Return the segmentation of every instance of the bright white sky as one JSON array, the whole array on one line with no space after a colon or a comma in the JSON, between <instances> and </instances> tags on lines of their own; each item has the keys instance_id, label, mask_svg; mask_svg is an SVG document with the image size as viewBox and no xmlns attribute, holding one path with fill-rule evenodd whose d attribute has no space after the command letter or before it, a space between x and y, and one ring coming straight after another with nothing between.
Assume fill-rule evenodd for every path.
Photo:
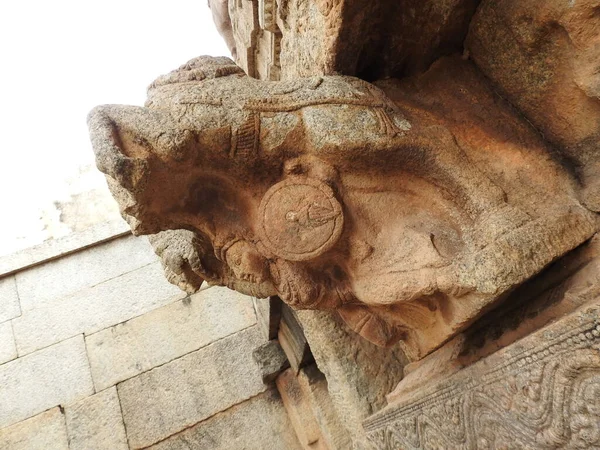
<instances>
[{"instance_id":1,"label":"bright white sky","mask_svg":"<svg viewBox=\"0 0 600 450\"><path fill-rule=\"evenodd\" d=\"M109 103L141 105L145 99L147 85L157 76L174 69L193 57L201 55L229 55L227 48L215 29L206 0L62 0L12 1L4 0L0 7L0 120L1 126L0 155L0 255L39 243L46 238L40 218L41 211L56 200L69 200L67 179L75 177L79 167L94 161L87 133L86 114L95 105Z\"/></svg>"}]
</instances>

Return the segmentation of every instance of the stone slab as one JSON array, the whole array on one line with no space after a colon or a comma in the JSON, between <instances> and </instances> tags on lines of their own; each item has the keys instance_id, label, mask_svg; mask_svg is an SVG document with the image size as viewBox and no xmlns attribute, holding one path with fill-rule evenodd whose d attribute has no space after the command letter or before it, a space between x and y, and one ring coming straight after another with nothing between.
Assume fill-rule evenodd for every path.
<instances>
[{"instance_id":1,"label":"stone slab","mask_svg":"<svg viewBox=\"0 0 600 450\"><path fill-rule=\"evenodd\" d=\"M14 276L4 278L0 279L0 323L14 318L20 315L21 313L18 295Z\"/></svg>"},{"instance_id":2,"label":"stone slab","mask_svg":"<svg viewBox=\"0 0 600 450\"><path fill-rule=\"evenodd\" d=\"M128 435L130 447L134 449L143 448L158 442L182 430L263 392L266 388L261 379L261 374L252 359L252 352L264 339L259 329L255 326L218 341L206 347L119 384L118 389L124 420Z\"/></svg>"},{"instance_id":3,"label":"stone slab","mask_svg":"<svg viewBox=\"0 0 600 450\"><path fill-rule=\"evenodd\" d=\"M113 387L80 401L65 407L65 415L69 439L69 450L128 450L127 438L123 422L116 388Z\"/></svg>"},{"instance_id":4,"label":"stone slab","mask_svg":"<svg viewBox=\"0 0 600 450\"><path fill-rule=\"evenodd\" d=\"M71 295L81 290L129 272L156 261L157 257L154 253L147 239L129 236L108 242L108 243L90 248L85 251L72 254L36 267L17 273L16 278L22 310L26 311L46 307L63 298Z\"/></svg>"},{"instance_id":5,"label":"stone slab","mask_svg":"<svg viewBox=\"0 0 600 450\"><path fill-rule=\"evenodd\" d=\"M290 366L289 362L285 353L281 346L277 340L272 340L253 350L253 357L259 368L262 375L263 382L268 383L274 381L279 374Z\"/></svg>"},{"instance_id":6,"label":"stone slab","mask_svg":"<svg viewBox=\"0 0 600 450\"><path fill-rule=\"evenodd\" d=\"M282 301L278 296L273 296L263 299L256 299L254 300L257 317L258 322L268 341L269 340L277 339L278 330L281 317Z\"/></svg>"},{"instance_id":7,"label":"stone slab","mask_svg":"<svg viewBox=\"0 0 600 450\"><path fill-rule=\"evenodd\" d=\"M313 362L313 358L306 338L303 331L302 327L299 323L297 317L293 311L288 305L283 305L282 312L277 338L292 368L297 374L299 369Z\"/></svg>"},{"instance_id":8,"label":"stone slab","mask_svg":"<svg viewBox=\"0 0 600 450\"><path fill-rule=\"evenodd\" d=\"M94 390L82 335L70 339L0 366L0 427L10 425L33 416L57 405L72 402L93 394Z\"/></svg>"},{"instance_id":9,"label":"stone slab","mask_svg":"<svg viewBox=\"0 0 600 450\"><path fill-rule=\"evenodd\" d=\"M19 355L26 354L81 333L90 334L140 315L184 296L183 292L166 281L160 263L156 262L79 292L52 304L29 311L13 321L13 327Z\"/></svg>"},{"instance_id":10,"label":"stone slab","mask_svg":"<svg viewBox=\"0 0 600 450\"><path fill-rule=\"evenodd\" d=\"M328 450L328 446L312 411L310 402L306 395L301 388L296 377L296 372L292 367L283 372L276 380L276 384L292 426L295 431L299 441L304 449Z\"/></svg>"},{"instance_id":11,"label":"stone slab","mask_svg":"<svg viewBox=\"0 0 600 450\"><path fill-rule=\"evenodd\" d=\"M256 323L256 319L253 307L252 298L222 287L213 287L179 301L157 309L131 320L86 337L86 341L94 382L97 390L101 390L116 383L173 360Z\"/></svg>"},{"instance_id":12,"label":"stone slab","mask_svg":"<svg viewBox=\"0 0 600 450\"><path fill-rule=\"evenodd\" d=\"M0 365L16 358L17 354L12 328L11 322L0 323Z\"/></svg>"},{"instance_id":13,"label":"stone slab","mask_svg":"<svg viewBox=\"0 0 600 450\"><path fill-rule=\"evenodd\" d=\"M65 425L64 417L59 408L54 408L36 416L6 428L0 429L0 448L8 450L69 450L68 440Z\"/></svg>"},{"instance_id":14,"label":"stone slab","mask_svg":"<svg viewBox=\"0 0 600 450\"><path fill-rule=\"evenodd\" d=\"M179 450L200 449L223 450L239 449L250 450L301 450L302 448L298 442L281 401L277 393L272 389L214 416L149 448L148 450Z\"/></svg>"},{"instance_id":15,"label":"stone slab","mask_svg":"<svg viewBox=\"0 0 600 450\"><path fill-rule=\"evenodd\" d=\"M299 387L310 406L314 418L318 425L321 434L326 443L329 450L344 450L354 447L348 433L342 424L334 407L329 393L326 379L323 373L319 371L314 363L300 370L296 378Z\"/></svg>"},{"instance_id":16,"label":"stone slab","mask_svg":"<svg viewBox=\"0 0 600 450\"><path fill-rule=\"evenodd\" d=\"M39 245L34 246L8 255L0 256L0 276L8 275L62 256L97 245L124 235L129 235L131 232L129 227L123 219L105 222L94 226L81 232L71 234L61 238L48 240Z\"/></svg>"}]
</instances>

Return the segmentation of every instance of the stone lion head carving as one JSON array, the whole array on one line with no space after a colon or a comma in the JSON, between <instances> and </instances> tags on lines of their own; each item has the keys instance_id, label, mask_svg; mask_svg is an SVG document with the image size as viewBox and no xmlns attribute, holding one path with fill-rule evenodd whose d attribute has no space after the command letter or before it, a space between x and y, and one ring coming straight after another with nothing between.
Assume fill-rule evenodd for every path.
<instances>
[{"instance_id":1,"label":"stone lion head carving","mask_svg":"<svg viewBox=\"0 0 600 450\"><path fill-rule=\"evenodd\" d=\"M113 105L96 107L88 118L98 168L105 173L123 214L136 234L149 234L171 281L193 292L205 281L259 297L278 295L295 308L337 310L354 330L381 346L402 340L409 354L419 358L462 329L511 289L593 234L598 225L591 213L578 204L575 193L533 176L540 187L528 199L506 194L532 172L531 158L538 158L539 169L564 180L563 186L572 186L568 176L538 148L521 161L510 155L516 175L499 175L497 169L481 169L494 156L482 150L478 163L448 126L438 122L409 118L401 102L391 100L380 88L353 77L325 76L282 82L263 82L248 77L227 58L200 57L155 81L149 88L146 107Z\"/></svg>"}]
</instances>

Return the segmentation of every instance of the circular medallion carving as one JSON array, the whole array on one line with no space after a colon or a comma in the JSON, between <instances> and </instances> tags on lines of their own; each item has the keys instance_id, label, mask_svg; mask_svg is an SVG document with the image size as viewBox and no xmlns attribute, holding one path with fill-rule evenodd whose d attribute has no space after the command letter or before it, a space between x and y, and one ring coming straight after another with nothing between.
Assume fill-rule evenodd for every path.
<instances>
[{"instance_id":1,"label":"circular medallion carving","mask_svg":"<svg viewBox=\"0 0 600 450\"><path fill-rule=\"evenodd\" d=\"M265 246L277 256L292 261L302 261L312 259L330 249L337 241L341 234L343 226L343 215L340 203L335 199L334 194L330 187L323 183L312 179L290 179L278 183L269 189L261 201L260 210L260 230Z\"/></svg>"}]
</instances>

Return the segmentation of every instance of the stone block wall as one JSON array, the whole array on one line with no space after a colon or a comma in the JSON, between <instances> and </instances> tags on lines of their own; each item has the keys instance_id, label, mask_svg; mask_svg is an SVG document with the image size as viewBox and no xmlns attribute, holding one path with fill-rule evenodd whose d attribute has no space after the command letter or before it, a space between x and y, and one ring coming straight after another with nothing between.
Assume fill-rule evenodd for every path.
<instances>
[{"instance_id":1,"label":"stone block wall","mask_svg":"<svg viewBox=\"0 0 600 450\"><path fill-rule=\"evenodd\" d=\"M266 342L268 338L258 324L256 301L224 288L211 287L188 297L165 280L160 264L146 239L125 235L22 270L13 270L0 276L0 448L15 450L52 449L84 450L159 449L300 449L275 385L265 385L252 358L253 349Z\"/></svg>"}]
</instances>

